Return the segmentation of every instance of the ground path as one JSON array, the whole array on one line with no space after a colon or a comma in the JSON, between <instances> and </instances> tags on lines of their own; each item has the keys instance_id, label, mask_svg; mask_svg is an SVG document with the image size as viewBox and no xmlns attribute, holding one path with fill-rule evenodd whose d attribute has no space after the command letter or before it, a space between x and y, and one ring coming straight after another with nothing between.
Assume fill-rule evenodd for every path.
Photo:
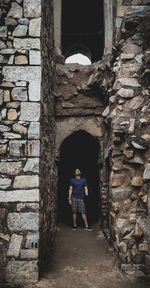
<instances>
[{"instance_id":1,"label":"ground path","mask_svg":"<svg viewBox=\"0 0 150 288\"><path fill-rule=\"evenodd\" d=\"M142 288L146 288L150 287L150 282L140 275L127 275L121 272L118 268L118 262L116 256L116 254L108 243L98 225L93 225L93 232L85 231L81 228L78 228L78 230L74 231L69 227L63 224L60 224L57 230L54 248L52 258L51 256L50 270L41 280L36 286L31 286L29 287L44 288Z\"/></svg>"}]
</instances>

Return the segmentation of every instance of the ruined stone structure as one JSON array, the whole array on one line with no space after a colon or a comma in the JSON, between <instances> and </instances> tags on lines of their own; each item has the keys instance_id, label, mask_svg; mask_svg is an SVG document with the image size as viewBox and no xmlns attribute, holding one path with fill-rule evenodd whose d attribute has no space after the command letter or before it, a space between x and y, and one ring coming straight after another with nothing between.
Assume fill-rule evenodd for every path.
<instances>
[{"instance_id":1,"label":"ruined stone structure","mask_svg":"<svg viewBox=\"0 0 150 288\"><path fill-rule=\"evenodd\" d=\"M87 67L79 65L64 65L63 55L54 55L54 46L53 31L55 27L56 46L62 49L60 21L61 11L61 1L54 1L54 15L55 25L53 25L53 3L49 0L2 0L0 7L1 20L0 33L0 50L1 78L0 91L1 119L0 130L1 134L0 153L0 245L0 282L17 283L33 283L38 281L40 273L46 263L51 243L55 235L57 203L57 163L59 164L61 147L66 139L77 132L85 132L98 142L99 151L97 158L99 170L99 208L103 227L106 235L111 241L118 254L122 270L133 269L131 270L143 269L150 273L150 195L149 191L150 167L149 145L150 141L149 126L149 106L150 42L150 0L132 0L104 1L102 6L105 22L103 34L105 37L103 59L98 61Z\"/></svg>"}]
</instances>

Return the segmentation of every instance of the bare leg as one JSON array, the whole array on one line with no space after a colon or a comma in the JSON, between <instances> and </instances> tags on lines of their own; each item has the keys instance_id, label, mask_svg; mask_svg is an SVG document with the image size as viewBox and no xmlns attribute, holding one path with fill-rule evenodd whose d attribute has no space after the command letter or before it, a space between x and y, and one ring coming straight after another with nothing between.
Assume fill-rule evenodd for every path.
<instances>
[{"instance_id":1,"label":"bare leg","mask_svg":"<svg viewBox=\"0 0 150 288\"><path fill-rule=\"evenodd\" d=\"M77 214L75 213L73 213L73 225L76 226L77 226L76 220L77 222Z\"/></svg>"},{"instance_id":2,"label":"bare leg","mask_svg":"<svg viewBox=\"0 0 150 288\"><path fill-rule=\"evenodd\" d=\"M87 217L85 213L82 213L82 218L84 222L86 228L87 227L88 227Z\"/></svg>"}]
</instances>

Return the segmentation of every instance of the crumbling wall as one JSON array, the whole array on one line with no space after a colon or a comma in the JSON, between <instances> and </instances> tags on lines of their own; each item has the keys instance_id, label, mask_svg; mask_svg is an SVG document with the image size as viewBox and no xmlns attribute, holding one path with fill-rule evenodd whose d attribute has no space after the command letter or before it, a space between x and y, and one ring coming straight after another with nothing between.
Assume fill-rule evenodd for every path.
<instances>
[{"instance_id":1,"label":"crumbling wall","mask_svg":"<svg viewBox=\"0 0 150 288\"><path fill-rule=\"evenodd\" d=\"M123 21L117 45L114 48L114 62L112 69L115 79L109 98L109 105L104 111L103 115L107 124L110 128L108 143L105 154L110 166L109 183L110 217L109 223L111 232L112 241L120 259L121 266L123 270L132 269L143 269L145 264L149 262L149 238L148 234L149 212L149 185L148 181L150 177L149 170L149 145L150 141L149 128L149 87L149 47L150 21L149 14L150 10L149 6L140 7L132 7L132 11L127 9Z\"/></svg>"},{"instance_id":2,"label":"crumbling wall","mask_svg":"<svg viewBox=\"0 0 150 288\"><path fill-rule=\"evenodd\" d=\"M1 39L0 44L0 60L2 71L1 75L0 94L0 107L1 105L0 118L1 122L0 129L1 138L0 143L0 238L0 260L0 282L20 283L37 282L39 271L38 265L39 253L39 233L40 225L43 225L41 238L45 239L48 231L51 227L51 238L54 227L54 222L50 205L51 202L47 200L51 193L53 185L53 174L54 134L53 130L54 126L53 115L52 73L54 73L54 67L52 50L53 50L53 30L52 15L50 21L45 18L43 22L42 35L45 40L42 49L42 71L41 68L41 0L13 0L1 1L0 7L1 19L0 35ZM44 5L48 4L49 12L52 13L51 2L48 3L44 0L42 9L46 10ZM41 71L43 85L41 98ZM51 184L49 185L50 180L44 181L49 175L51 179ZM50 26L45 33L47 21ZM40 137L42 136L41 152L40 151ZM41 173L42 179L45 183L40 181L39 173ZM40 136L40 121L42 121L41 134ZM39 172L39 162L41 165L42 172ZM51 107L48 113L46 106ZM46 164L49 159L51 155L50 163ZM48 175L44 174L44 168ZM46 252L44 248L42 256ZM47 137L45 140L45 133L47 133ZM50 149L47 154L46 149ZM45 77L47 70L48 76ZM51 120L50 125L47 121ZM47 100L47 104L43 103ZM41 162L40 157L42 151ZM39 208L40 199L41 203Z\"/></svg>"}]
</instances>

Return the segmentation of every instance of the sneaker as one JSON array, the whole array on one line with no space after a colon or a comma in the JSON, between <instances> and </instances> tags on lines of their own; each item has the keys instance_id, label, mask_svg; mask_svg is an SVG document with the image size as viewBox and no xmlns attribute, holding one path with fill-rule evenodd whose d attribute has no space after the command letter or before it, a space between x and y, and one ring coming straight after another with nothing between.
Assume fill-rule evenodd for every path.
<instances>
[{"instance_id":1,"label":"sneaker","mask_svg":"<svg viewBox=\"0 0 150 288\"><path fill-rule=\"evenodd\" d=\"M78 227L77 226L73 226L72 229L73 230L77 230Z\"/></svg>"},{"instance_id":2,"label":"sneaker","mask_svg":"<svg viewBox=\"0 0 150 288\"><path fill-rule=\"evenodd\" d=\"M93 229L90 227L84 227L84 230L88 231L92 231Z\"/></svg>"}]
</instances>

